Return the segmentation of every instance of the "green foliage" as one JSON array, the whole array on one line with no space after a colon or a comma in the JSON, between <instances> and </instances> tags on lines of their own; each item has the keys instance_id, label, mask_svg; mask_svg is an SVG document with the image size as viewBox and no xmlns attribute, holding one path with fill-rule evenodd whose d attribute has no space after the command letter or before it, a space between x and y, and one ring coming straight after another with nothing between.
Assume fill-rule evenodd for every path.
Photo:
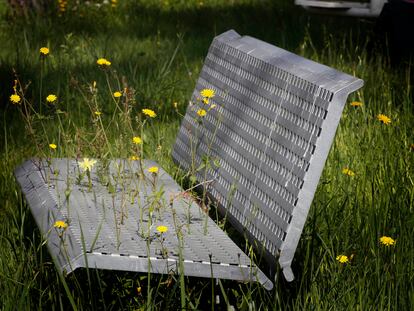
<instances>
[{"instance_id":1,"label":"green foliage","mask_svg":"<svg viewBox=\"0 0 414 311\"><path fill-rule=\"evenodd\" d=\"M3 104L0 108L0 197L0 310L67 309L72 304L80 309L128 310L202 308L212 303L212 293L220 293L222 304L229 303L242 310L260 309L411 310L414 305L414 153L412 75L412 67L390 68L386 57L371 44L373 24L366 21L307 15L287 1L171 1L120 1L115 8L108 4L101 7L69 4L68 10L59 16L58 8L44 15L19 16L1 4L0 40L4 43L0 53L0 97ZM78 272L60 279L14 179L12 170L25 159L35 156L80 157L129 157L136 153L155 160L172 174L177 173L169 155L178 127L213 35L232 28L242 34L249 34L366 80L365 86L351 98L362 103L361 107L346 106L297 251L294 266L296 281L288 284L279 276L273 291L267 292L258 285L223 281L217 285L205 279L91 270ZM19 81L18 91L31 106L30 112L18 113L23 106L13 105L9 100L16 77ZM145 133L140 132L143 108L155 109L158 117L145 125ZM396 238L396 246L385 247L378 242L381 235ZM135 134L148 143L140 151L131 143ZM99 68L95 60L106 57L113 64L107 69ZM38 49L43 46L50 47L50 54L42 61ZM56 104L46 104L45 96L56 93L58 100ZM376 118L379 113L391 118L391 124L384 125ZM340 264L335 258L342 254L351 258L348 264ZM114 91L123 91L122 102L112 96ZM352 170L356 176L342 174L343 167ZM51 142L58 146L54 152L48 146ZM241 247L250 248L244 240ZM98 119L95 111L103 112Z\"/></svg>"}]
</instances>

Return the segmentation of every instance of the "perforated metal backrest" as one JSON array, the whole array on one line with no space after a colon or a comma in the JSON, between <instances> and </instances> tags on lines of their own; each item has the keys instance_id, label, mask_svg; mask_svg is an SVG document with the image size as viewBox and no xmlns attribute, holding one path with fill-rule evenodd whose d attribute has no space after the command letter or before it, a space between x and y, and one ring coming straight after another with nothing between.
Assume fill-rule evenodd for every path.
<instances>
[{"instance_id":1,"label":"perforated metal backrest","mask_svg":"<svg viewBox=\"0 0 414 311\"><path fill-rule=\"evenodd\" d=\"M321 174L348 94L362 87L363 81L353 77L248 36L241 36L232 30L216 37L211 45L189 106L183 121L173 149L173 158L184 170L193 170L199 182L212 181L206 189L211 197L215 199L221 211L226 213L233 224L238 230L247 234L250 240L264 249L266 258L273 264L277 257L287 280L294 280L290 266ZM202 102L200 92L206 88L215 90L215 96L206 104ZM208 113L204 116L196 114L201 108Z\"/></svg>"}]
</instances>

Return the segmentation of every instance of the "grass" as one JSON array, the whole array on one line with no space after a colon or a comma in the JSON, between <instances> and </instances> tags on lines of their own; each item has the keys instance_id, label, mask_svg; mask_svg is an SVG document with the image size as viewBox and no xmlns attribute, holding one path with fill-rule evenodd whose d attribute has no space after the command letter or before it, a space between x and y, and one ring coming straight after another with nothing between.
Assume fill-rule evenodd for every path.
<instances>
[{"instance_id":1,"label":"grass","mask_svg":"<svg viewBox=\"0 0 414 311\"><path fill-rule=\"evenodd\" d=\"M238 1L153 1L123 1L116 9L81 6L60 17L50 12L25 18L13 15L5 4L1 4L0 40L4 43L0 53L0 99L1 158L0 167L0 310L65 309L73 306L79 309L179 309L184 298L190 308L205 309L211 302L212 289L220 293L223 308L226 301L240 309L409 310L414 308L414 154L412 72L411 64L391 69L387 56L372 45L374 24L370 21L322 16L309 16L288 2L242 0ZM144 157L154 159L173 175L176 169L171 160L171 149L181 118L172 105L177 101L179 113L183 114L213 36L231 28L261 39L366 80L365 87L349 98L364 103L361 107L346 106L297 251L294 264L295 282L287 283L280 277L270 293L255 285L224 281L214 288L210 280L153 275L100 271L80 271L61 279L56 271L13 176L13 169L28 157L51 155L47 144L54 143L58 145L55 155L59 157L94 156L106 154L116 157L129 157L133 147L129 137L140 134L134 119L143 107L154 109L159 115L145 132L144 140L154 142L144 147ZM130 89L130 125L123 123L126 119L116 114L106 138L91 115L96 108L103 113L103 125L107 126L114 107L112 91ZM33 136L16 107L9 102L16 73L25 91L25 98L48 119L32 115ZM101 70L95 63L98 57L109 58L113 71ZM38 50L47 45L51 52L42 69ZM396 238L396 246L385 247L378 242L383 235ZM46 105L43 100L50 92L58 96L57 106ZM335 258L342 254L352 257L349 264L341 265ZM381 113L391 117L390 125L380 123L376 116ZM347 166L356 176L347 176L341 172ZM98 92L90 92L95 80Z\"/></svg>"}]
</instances>

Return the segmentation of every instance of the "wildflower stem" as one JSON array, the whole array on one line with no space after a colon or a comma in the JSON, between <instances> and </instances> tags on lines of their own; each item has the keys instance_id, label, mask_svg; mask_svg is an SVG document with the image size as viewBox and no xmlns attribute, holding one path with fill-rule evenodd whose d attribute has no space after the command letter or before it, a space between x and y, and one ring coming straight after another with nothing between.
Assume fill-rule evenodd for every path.
<instances>
[{"instance_id":1,"label":"wildflower stem","mask_svg":"<svg viewBox=\"0 0 414 311\"><path fill-rule=\"evenodd\" d=\"M109 141L108 137L107 137L105 129L102 122L102 118L100 116L99 118L99 122L103 135L105 139L106 144L108 148L109 153L111 156L111 158L114 158L114 156L112 152L112 146Z\"/></svg>"},{"instance_id":2,"label":"wildflower stem","mask_svg":"<svg viewBox=\"0 0 414 311\"><path fill-rule=\"evenodd\" d=\"M151 255L150 248L150 242L151 244L150 236L150 232L152 225L152 215L150 211L149 214L147 228L147 243L148 268L147 287L147 309L151 309L149 308L148 308L150 303L151 303L152 298L151 297L151 282L150 284L151 276L151 264L150 253Z\"/></svg>"},{"instance_id":3,"label":"wildflower stem","mask_svg":"<svg viewBox=\"0 0 414 311\"><path fill-rule=\"evenodd\" d=\"M178 270L179 268L180 289L181 305L181 310L186 310L186 300L185 287L184 270L184 266L183 249L184 245L183 240L183 236L181 230L181 226L179 226L177 222L176 211L172 208L172 213L175 230L176 230L177 238L179 245L178 249L179 257L179 265Z\"/></svg>"},{"instance_id":4,"label":"wildflower stem","mask_svg":"<svg viewBox=\"0 0 414 311\"><path fill-rule=\"evenodd\" d=\"M118 101L119 103L118 99L117 101L113 95L113 91L110 84L108 74L106 70L105 72L106 82L110 93L112 98L115 103L116 109L118 109L121 114L125 112L120 108ZM115 111L114 112L115 114Z\"/></svg>"},{"instance_id":5,"label":"wildflower stem","mask_svg":"<svg viewBox=\"0 0 414 311\"><path fill-rule=\"evenodd\" d=\"M41 57L40 68L40 79L39 96L39 104L40 114L42 114L42 93L43 75L44 57Z\"/></svg>"},{"instance_id":6,"label":"wildflower stem","mask_svg":"<svg viewBox=\"0 0 414 311\"><path fill-rule=\"evenodd\" d=\"M88 178L88 191L91 191L92 187L91 177L89 168L87 171L86 169L86 173Z\"/></svg>"},{"instance_id":7,"label":"wildflower stem","mask_svg":"<svg viewBox=\"0 0 414 311\"><path fill-rule=\"evenodd\" d=\"M142 142L139 147L140 149L139 155L139 159L141 174L143 180L144 180L145 174L144 175L143 163L142 159L144 156L144 152L143 148L144 142ZM145 119L144 122L141 124L140 133L141 138L143 138L143 130L145 123Z\"/></svg>"},{"instance_id":8,"label":"wildflower stem","mask_svg":"<svg viewBox=\"0 0 414 311\"><path fill-rule=\"evenodd\" d=\"M212 145L218 130L218 125L215 128L213 135L210 141L209 140L208 149L207 147L208 152L206 157L206 161L204 171L204 176L203 181L207 180L207 173L208 171L211 167L211 162L210 164L211 159L211 155ZM207 234L208 221L209 217L209 210L210 204L206 203L206 215L204 227L204 234ZM207 190L209 184L208 182L204 188L203 186L203 191L202 202L206 202ZM219 117L219 122L218 124L222 121Z\"/></svg>"}]
</instances>

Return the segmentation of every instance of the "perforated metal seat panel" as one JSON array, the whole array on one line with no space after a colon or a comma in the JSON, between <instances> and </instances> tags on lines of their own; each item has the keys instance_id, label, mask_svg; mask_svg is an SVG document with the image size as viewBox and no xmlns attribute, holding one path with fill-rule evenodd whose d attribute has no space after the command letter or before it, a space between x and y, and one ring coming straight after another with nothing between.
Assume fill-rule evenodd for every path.
<instances>
[{"instance_id":1,"label":"perforated metal seat panel","mask_svg":"<svg viewBox=\"0 0 414 311\"><path fill-rule=\"evenodd\" d=\"M79 167L78 161L74 159L53 159L48 161L32 159L17 168L15 174L31 211L58 269L68 274L79 267L169 274L179 272L180 248L178 233L182 235L182 256L185 275L210 278L216 278L246 281L260 281L268 290L273 287L272 282L252 263L250 259L207 215L189 195L181 189L171 177L161 167L156 178L145 170L152 166L158 166L155 162L144 160L142 171L138 161L120 160L113 160L106 164L100 160L91 170L91 188L87 177ZM65 230L53 227L57 220L63 221L69 225ZM168 227L168 231L161 234L156 230L159 225ZM145 178L140 177L144 171Z\"/></svg>"},{"instance_id":2,"label":"perforated metal seat panel","mask_svg":"<svg viewBox=\"0 0 414 311\"><path fill-rule=\"evenodd\" d=\"M304 224L348 95L363 86L363 81L353 77L248 36L241 36L231 30L215 38L211 45L186 114L184 118L173 149L173 158L183 169L194 171L198 181L213 180L205 189L239 231L245 233L254 244L265 251L265 257L274 265L277 257L287 280L293 280L291 265ZM200 101L200 91L205 88L213 89L216 94L207 105ZM207 110L207 116L201 117L196 114L199 109Z\"/></svg>"}]
</instances>

